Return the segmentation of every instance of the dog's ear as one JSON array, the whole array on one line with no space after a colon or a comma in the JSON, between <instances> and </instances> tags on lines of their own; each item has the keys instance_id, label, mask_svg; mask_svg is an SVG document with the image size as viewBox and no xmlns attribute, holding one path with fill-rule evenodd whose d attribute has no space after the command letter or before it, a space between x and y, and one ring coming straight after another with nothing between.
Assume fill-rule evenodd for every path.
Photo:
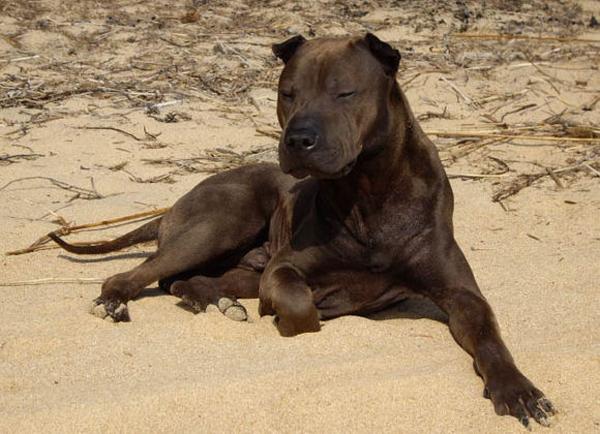
<instances>
[{"instance_id":1,"label":"dog's ear","mask_svg":"<svg viewBox=\"0 0 600 434\"><path fill-rule=\"evenodd\" d=\"M302 35L297 35L283 42L276 44L272 44L272 50L275 56L280 59L285 63L289 61L297 50L306 40Z\"/></svg>"},{"instance_id":2,"label":"dog's ear","mask_svg":"<svg viewBox=\"0 0 600 434\"><path fill-rule=\"evenodd\" d=\"M398 68L401 57L400 52L387 43L380 40L378 37L371 33L367 33L364 39L370 51L379 61L383 65L385 73L391 76L395 76Z\"/></svg>"}]
</instances>

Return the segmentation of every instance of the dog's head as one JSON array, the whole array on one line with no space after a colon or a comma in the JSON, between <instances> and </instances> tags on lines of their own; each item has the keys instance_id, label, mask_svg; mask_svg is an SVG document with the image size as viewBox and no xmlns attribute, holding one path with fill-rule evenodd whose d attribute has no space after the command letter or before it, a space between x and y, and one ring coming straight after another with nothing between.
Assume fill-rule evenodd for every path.
<instances>
[{"instance_id":1,"label":"dog's head","mask_svg":"<svg viewBox=\"0 0 600 434\"><path fill-rule=\"evenodd\" d=\"M283 130L279 146L279 159L282 170L298 178L310 175L319 178L339 178L351 171L359 155L380 146L389 124L390 94L396 84L395 77L400 59L400 53L368 32L365 37L323 38L308 40L299 35L273 46L273 53L285 63L279 82L277 113L279 122Z\"/></svg>"}]
</instances>

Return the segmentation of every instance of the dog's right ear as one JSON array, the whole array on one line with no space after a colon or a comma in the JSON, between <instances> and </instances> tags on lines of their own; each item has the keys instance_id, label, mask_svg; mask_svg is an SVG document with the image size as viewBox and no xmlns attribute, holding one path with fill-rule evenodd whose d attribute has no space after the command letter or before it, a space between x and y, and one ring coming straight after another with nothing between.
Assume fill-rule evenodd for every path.
<instances>
[{"instance_id":1,"label":"dog's right ear","mask_svg":"<svg viewBox=\"0 0 600 434\"><path fill-rule=\"evenodd\" d=\"M289 61L297 50L306 40L302 35L297 35L281 43L272 45L272 50L276 57L280 59L285 63Z\"/></svg>"}]
</instances>

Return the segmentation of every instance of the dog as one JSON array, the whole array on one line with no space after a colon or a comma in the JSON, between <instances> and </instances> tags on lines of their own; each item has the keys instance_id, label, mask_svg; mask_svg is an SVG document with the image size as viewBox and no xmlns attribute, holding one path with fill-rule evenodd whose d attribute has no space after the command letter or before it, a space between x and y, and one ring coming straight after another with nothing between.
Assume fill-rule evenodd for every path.
<instances>
[{"instance_id":1,"label":"dog","mask_svg":"<svg viewBox=\"0 0 600 434\"><path fill-rule=\"evenodd\" d=\"M106 279L96 305L105 315L117 321L129 321L126 304L154 281L197 311L203 311L210 305L218 305L222 313L234 308L237 319L245 319L236 298L259 298L259 315L273 315L281 336L320 331L320 321L350 314L363 314L377 311L412 296L429 299L447 314L449 327L457 343L473 357L475 370L485 383L484 395L492 400L496 413L513 415L527 427L531 418L545 426L555 411L551 402L520 372L502 339L492 309L481 293L472 272L453 235L453 193L434 144L423 133L395 79L401 53L370 33L360 37L322 38L307 40L300 35L273 46L273 53L285 63L278 84L277 116L283 131L278 148L279 164L255 164L223 172L204 180L176 202L166 214L121 237L107 243L83 246L69 244L54 235L50 236L67 251L80 254L106 253L140 242L158 239L158 250L133 270Z\"/></svg>"}]
</instances>

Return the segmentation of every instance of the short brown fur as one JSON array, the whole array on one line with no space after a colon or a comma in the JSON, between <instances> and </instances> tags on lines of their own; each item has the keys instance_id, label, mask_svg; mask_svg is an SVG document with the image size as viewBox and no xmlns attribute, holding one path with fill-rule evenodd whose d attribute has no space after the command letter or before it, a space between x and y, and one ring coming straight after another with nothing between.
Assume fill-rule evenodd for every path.
<instances>
[{"instance_id":1,"label":"short brown fur","mask_svg":"<svg viewBox=\"0 0 600 434\"><path fill-rule=\"evenodd\" d=\"M122 307L150 283L161 279L161 286L200 309L224 296L260 297L260 315L275 314L278 329L284 337L320 330L320 319L377 311L407 297L429 298L448 315L450 329L457 342L473 357L475 369L485 382L485 394L491 399L498 414L511 414L528 426L530 416L543 425L554 411L551 403L517 368L502 339L491 308L480 291L471 270L454 237L452 220L453 204L452 191L434 145L422 131L396 81L399 52L369 33L366 37L305 40L298 36L274 47L274 51L286 64L280 77L277 115L283 130L279 149L280 167L261 163L221 173L200 183L173 206L157 225L158 251L145 262L131 271L113 276L105 281L98 300L117 321L130 319ZM75 248L59 241L67 250L86 254L85 248ZM127 235L121 238L134 242L141 237ZM101 247L90 247L89 253L97 253Z\"/></svg>"}]
</instances>

